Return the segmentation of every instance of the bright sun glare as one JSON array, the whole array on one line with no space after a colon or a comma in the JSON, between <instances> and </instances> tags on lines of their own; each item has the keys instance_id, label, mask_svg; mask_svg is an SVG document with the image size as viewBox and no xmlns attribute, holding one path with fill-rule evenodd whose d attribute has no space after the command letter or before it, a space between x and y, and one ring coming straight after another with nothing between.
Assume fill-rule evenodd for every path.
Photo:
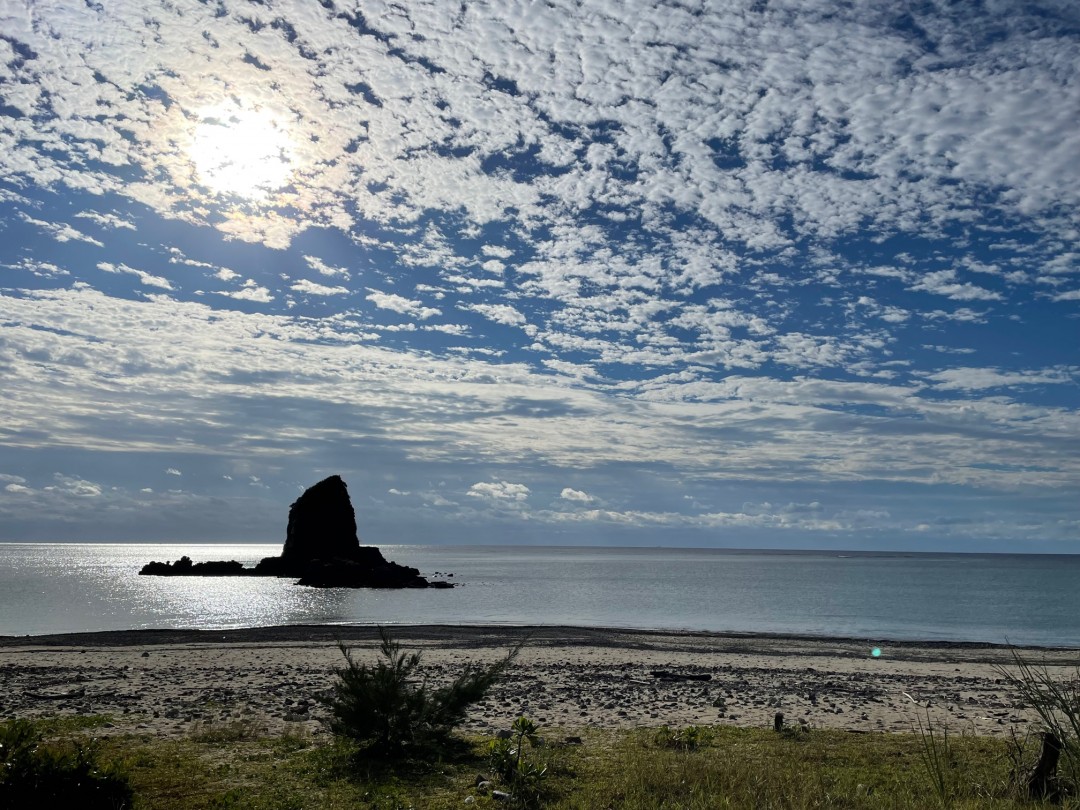
<instances>
[{"instance_id":1,"label":"bright sun glare","mask_svg":"<svg viewBox=\"0 0 1080 810\"><path fill-rule=\"evenodd\" d=\"M292 171L290 138L284 128L268 112L221 107L201 112L194 134L190 153L199 181L217 194L241 197L250 200L259 200L287 184Z\"/></svg>"}]
</instances>

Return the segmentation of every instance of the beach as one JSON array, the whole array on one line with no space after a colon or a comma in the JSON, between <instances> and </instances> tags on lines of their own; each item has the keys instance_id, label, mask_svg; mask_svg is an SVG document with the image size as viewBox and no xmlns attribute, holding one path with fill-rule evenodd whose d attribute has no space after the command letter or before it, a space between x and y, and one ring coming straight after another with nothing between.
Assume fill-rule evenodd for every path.
<instances>
[{"instance_id":1,"label":"beach","mask_svg":"<svg viewBox=\"0 0 1080 810\"><path fill-rule=\"evenodd\" d=\"M1026 731L1035 714L1020 702L1001 669L1015 672L1013 649L997 645L936 642L863 642L849 639L565 627L453 626L397 626L391 630L404 649L423 652L423 674L433 685L446 682L468 664L490 664L525 639L518 658L486 700L473 708L463 730L486 735L505 728L522 713L544 726L561 730L700 725L771 726L778 711L786 724L864 732L907 732L928 720L955 733L999 736ZM328 694L336 669L344 660L338 643L347 644L358 661L375 662L378 643L377 628L350 626L289 626L230 630L146 630L0 638L0 716L109 715L103 732L179 737L222 724L245 722L271 733L302 728L314 735L327 734L320 697ZM1080 650L1019 647L1018 654L1063 678L1075 676Z\"/></svg>"}]
</instances>

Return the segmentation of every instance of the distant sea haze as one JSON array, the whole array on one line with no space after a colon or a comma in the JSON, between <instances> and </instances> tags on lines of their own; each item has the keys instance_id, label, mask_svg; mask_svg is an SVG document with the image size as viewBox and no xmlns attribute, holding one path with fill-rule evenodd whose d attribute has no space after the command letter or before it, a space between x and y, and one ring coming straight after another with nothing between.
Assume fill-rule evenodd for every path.
<instances>
[{"instance_id":1,"label":"distant sea haze","mask_svg":"<svg viewBox=\"0 0 1080 810\"><path fill-rule=\"evenodd\" d=\"M381 546L386 558L418 568L426 576L451 574L460 587L442 591L314 589L296 586L289 580L250 578L166 578L138 576L139 567L150 560L174 560L186 554L194 560L235 559L250 565L280 551L280 545L45 544L0 542L0 635L27 635L142 628L188 628L211 629L290 624L484 624L565 625L832 636L880 641L933 640L1080 647L1080 618L1075 605L1076 584L1080 581L1080 555L985 555L492 546Z\"/></svg>"}]
</instances>

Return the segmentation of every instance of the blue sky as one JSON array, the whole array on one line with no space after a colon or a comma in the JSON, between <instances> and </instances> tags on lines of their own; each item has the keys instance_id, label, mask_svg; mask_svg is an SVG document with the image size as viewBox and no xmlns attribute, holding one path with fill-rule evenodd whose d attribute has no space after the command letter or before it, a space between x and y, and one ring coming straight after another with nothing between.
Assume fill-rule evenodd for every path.
<instances>
[{"instance_id":1,"label":"blue sky","mask_svg":"<svg viewBox=\"0 0 1080 810\"><path fill-rule=\"evenodd\" d=\"M1080 12L1075 3L597 2L52 2L0 2L0 540L281 540L288 505L304 487L336 472L349 482L363 541L686 545L1080 552L1080 247Z\"/></svg>"}]
</instances>

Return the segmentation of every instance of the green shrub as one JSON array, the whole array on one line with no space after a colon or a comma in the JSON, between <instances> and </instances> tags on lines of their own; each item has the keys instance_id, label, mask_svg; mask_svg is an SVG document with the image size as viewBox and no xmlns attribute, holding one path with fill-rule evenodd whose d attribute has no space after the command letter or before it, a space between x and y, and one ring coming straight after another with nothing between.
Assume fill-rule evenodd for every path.
<instances>
[{"instance_id":1,"label":"green shrub","mask_svg":"<svg viewBox=\"0 0 1080 810\"><path fill-rule=\"evenodd\" d=\"M127 776L111 764L101 762L92 741L64 741L46 742L34 724L26 720L16 719L0 723L0 806L8 810L36 809L44 806L75 807L87 810L119 810L130 807L133 795Z\"/></svg>"},{"instance_id":2,"label":"green shrub","mask_svg":"<svg viewBox=\"0 0 1080 810\"><path fill-rule=\"evenodd\" d=\"M384 629L380 628L380 659L372 666L357 662L345 644L340 645L347 664L337 671L332 694L328 701L332 716L331 729L334 734L355 740L370 757L396 759L445 746L453 730L464 721L468 706L483 699L490 688L520 652L521 644L510 650L505 657L486 668L470 666L449 685L435 689L429 688L425 679L414 683L414 675L421 662L421 652L405 653Z\"/></svg>"},{"instance_id":3,"label":"green shrub","mask_svg":"<svg viewBox=\"0 0 1080 810\"><path fill-rule=\"evenodd\" d=\"M525 716L519 716L511 726L511 736L507 738L496 738L489 743L489 765L507 787L511 796L512 803L519 807L534 807L540 804L543 782L548 773L548 764L536 761L526 754L526 744L532 749L540 748L541 741L537 733L538 729L534 722Z\"/></svg>"}]
</instances>

